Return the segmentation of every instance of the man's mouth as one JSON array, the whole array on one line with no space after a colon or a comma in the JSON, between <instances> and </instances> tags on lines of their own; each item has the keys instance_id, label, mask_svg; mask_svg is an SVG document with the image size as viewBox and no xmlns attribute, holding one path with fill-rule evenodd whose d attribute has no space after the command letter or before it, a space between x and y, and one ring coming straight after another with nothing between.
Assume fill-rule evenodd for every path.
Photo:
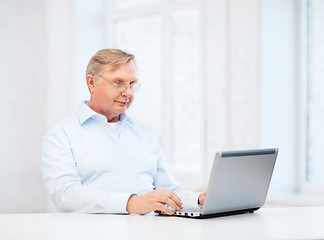
<instances>
[{"instance_id":1,"label":"man's mouth","mask_svg":"<svg viewBox=\"0 0 324 240\"><path fill-rule=\"evenodd\" d=\"M127 102L122 101L118 101L116 100L114 101L124 106L126 106L128 102L126 101Z\"/></svg>"}]
</instances>

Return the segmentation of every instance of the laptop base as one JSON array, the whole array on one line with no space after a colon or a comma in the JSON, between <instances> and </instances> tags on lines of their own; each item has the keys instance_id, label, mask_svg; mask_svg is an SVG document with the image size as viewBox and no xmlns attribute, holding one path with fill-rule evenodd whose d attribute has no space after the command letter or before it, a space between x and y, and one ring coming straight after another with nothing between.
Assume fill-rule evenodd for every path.
<instances>
[{"instance_id":1,"label":"laptop base","mask_svg":"<svg viewBox=\"0 0 324 240\"><path fill-rule=\"evenodd\" d=\"M239 210L225 212L210 214L200 214L200 212L197 216L197 213L191 212L184 212L180 215L175 215L177 214L172 215L168 215L163 213L159 213L159 215L165 216L176 217L181 217L199 219L206 219L211 218L228 216L235 215L250 213L254 213L254 211L258 210L260 207L256 208L255 208Z\"/></svg>"},{"instance_id":2,"label":"laptop base","mask_svg":"<svg viewBox=\"0 0 324 240\"><path fill-rule=\"evenodd\" d=\"M235 215L251 213L253 213L259 209L259 208L260 207L256 208L240 210L226 212L211 214L201 215L197 218L203 219L217 217L221 217Z\"/></svg>"}]
</instances>

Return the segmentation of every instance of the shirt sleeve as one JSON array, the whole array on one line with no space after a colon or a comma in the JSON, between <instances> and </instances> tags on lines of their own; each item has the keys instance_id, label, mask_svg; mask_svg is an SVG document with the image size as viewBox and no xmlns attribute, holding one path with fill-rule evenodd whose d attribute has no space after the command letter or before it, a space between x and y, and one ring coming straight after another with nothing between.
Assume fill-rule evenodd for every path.
<instances>
[{"instance_id":1,"label":"shirt sleeve","mask_svg":"<svg viewBox=\"0 0 324 240\"><path fill-rule=\"evenodd\" d=\"M41 170L44 183L57 210L61 212L99 213L127 213L126 207L129 197L134 193L110 193L94 188L82 185L78 170L73 155L68 137L60 126L55 126L44 136L42 153Z\"/></svg>"},{"instance_id":2,"label":"shirt sleeve","mask_svg":"<svg viewBox=\"0 0 324 240\"><path fill-rule=\"evenodd\" d=\"M175 192L181 200L185 209L199 209L198 201L199 195L202 193L198 192L193 192L186 189L181 186L174 178L170 170L167 162L164 156L161 148L159 143L157 141L158 155L157 173L155 179L155 187L158 188L165 188Z\"/></svg>"}]
</instances>

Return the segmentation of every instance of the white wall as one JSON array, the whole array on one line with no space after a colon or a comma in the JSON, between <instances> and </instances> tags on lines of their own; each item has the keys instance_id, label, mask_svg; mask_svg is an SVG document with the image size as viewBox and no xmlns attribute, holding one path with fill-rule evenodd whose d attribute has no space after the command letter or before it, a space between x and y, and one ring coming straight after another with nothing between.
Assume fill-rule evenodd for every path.
<instances>
[{"instance_id":1,"label":"white wall","mask_svg":"<svg viewBox=\"0 0 324 240\"><path fill-rule=\"evenodd\" d=\"M0 67L1 77L0 110L0 212L35 212L44 211L46 207L45 200L45 195L39 171L40 153L42 136L46 128L47 108L46 98L47 90L46 33L45 12L45 2L41 0L32 0L28 1L18 0L0 1L0 27L1 31L0 44Z\"/></svg>"}]
</instances>

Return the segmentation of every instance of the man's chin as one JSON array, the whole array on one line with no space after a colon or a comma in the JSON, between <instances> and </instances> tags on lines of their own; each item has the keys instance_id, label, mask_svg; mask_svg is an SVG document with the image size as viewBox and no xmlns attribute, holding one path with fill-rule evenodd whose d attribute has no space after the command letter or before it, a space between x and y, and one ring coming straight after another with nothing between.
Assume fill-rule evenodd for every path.
<instances>
[{"instance_id":1,"label":"man's chin","mask_svg":"<svg viewBox=\"0 0 324 240\"><path fill-rule=\"evenodd\" d=\"M127 107L120 107L114 111L119 114L119 115L123 113L127 110Z\"/></svg>"}]
</instances>

